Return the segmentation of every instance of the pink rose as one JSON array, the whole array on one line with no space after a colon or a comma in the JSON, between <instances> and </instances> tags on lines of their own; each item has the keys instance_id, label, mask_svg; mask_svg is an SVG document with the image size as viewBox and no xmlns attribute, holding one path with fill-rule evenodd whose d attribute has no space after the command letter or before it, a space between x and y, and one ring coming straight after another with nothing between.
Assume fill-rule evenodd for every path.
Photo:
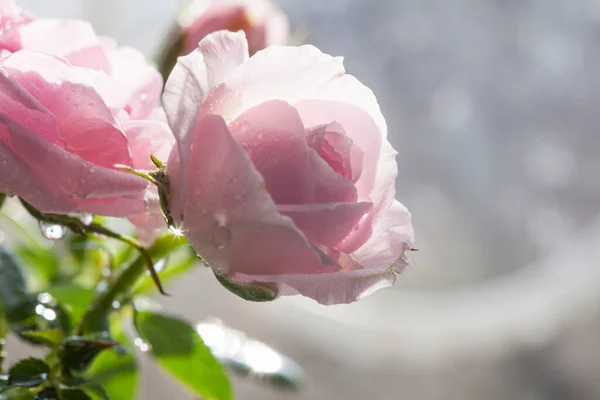
<instances>
[{"instance_id":1,"label":"pink rose","mask_svg":"<svg viewBox=\"0 0 600 400\"><path fill-rule=\"evenodd\" d=\"M120 84L117 93L111 93L110 105L123 111L118 116L120 120L129 119L146 119L150 117L159 103L163 84L161 76L155 68L147 62L142 53L130 47L118 47L112 38L97 36L89 22L79 20L34 18L27 16L10 1L0 0L0 57L22 49L41 52L66 59L71 65L102 71Z\"/></svg>"},{"instance_id":2,"label":"pink rose","mask_svg":"<svg viewBox=\"0 0 600 400\"><path fill-rule=\"evenodd\" d=\"M237 31L242 29L246 34L250 55L270 45L281 45L286 44L289 33L288 21L285 15L272 0L194 0L181 15L179 21L179 26L183 33L184 40L182 54L187 54L197 48L199 42L209 34L221 30Z\"/></svg>"},{"instance_id":3,"label":"pink rose","mask_svg":"<svg viewBox=\"0 0 600 400\"><path fill-rule=\"evenodd\" d=\"M287 47L272 46L249 57L245 34L222 31L207 36L191 54L180 58L166 85L162 101L177 142L170 154L167 169L170 185L170 210L176 226L217 274L224 276L232 283L267 286L276 289L279 295L302 294L324 304L349 303L394 282L396 274L407 265L405 254L414 240L409 211L395 199L396 153L386 138L387 128L376 99L371 91L352 76L345 74L342 59L324 54L313 46Z\"/></svg>"},{"instance_id":4,"label":"pink rose","mask_svg":"<svg viewBox=\"0 0 600 400\"><path fill-rule=\"evenodd\" d=\"M151 152L166 153L171 137L168 127L161 123L148 120L118 122L109 104L115 99L113 93L119 93L119 82L110 79L104 72L73 66L63 60L42 53L20 50L0 60L0 191L18 195L43 212L55 213L86 212L111 216L123 216L147 212L147 181L116 169L115 163L143 169Z\"/></svg>"},{"instance_id":5,"label":"pink rose","mask_svg":"<svg viewBox=\"0 0 600 400\"><path fill-rule=\"evenodd\" d=\"M115 169L114 164L123 164L138 169L154 168L149 158L150 153L166 159L173 141L162 110L159 106L162 84L161 76L139 51L128 47L118 47L113 39L97 36L88 22L76 20L36 19L27 15L9 0L0 0L0 66L4 90L1 95L0 150L4 161L1 166L0 189L20 196L44 212L63 213L78 211L114 216L127 216L136 226L143 239L151 240L157 229L164 227L155 188L140 178Z\"/></svg>"}]
</instances>

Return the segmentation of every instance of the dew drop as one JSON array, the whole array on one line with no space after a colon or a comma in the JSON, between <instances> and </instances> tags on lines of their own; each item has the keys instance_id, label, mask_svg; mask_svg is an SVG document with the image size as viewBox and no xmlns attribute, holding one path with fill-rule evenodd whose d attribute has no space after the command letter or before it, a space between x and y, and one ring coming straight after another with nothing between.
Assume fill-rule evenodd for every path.
<instances>
[{"instance_id":1,"label":"dew drop","mask_svg":"<svg viewBox=\"0 0 600 400\"><path fill-rule=\"evenodd\" d=\"M80 215L80 219L84 225L90 225L93 221L94 217L93 214L85 213L84 213Z\"/></svg>"},{"instance_id":2,"label":"dew drop","mask_svg":"<svg viewBox=\"0 0 600 400\"><path fill-rule=\"evenodd\" d=\"M211 237L211 242L214 247L218 249L221 249L225 247L230 243L232 235L231 230L227 225L220 221L214 221Z\"/></svg>"},{"instance_id":3,"label":"dew drop","mask_svg":"<svg viewBox=\"0 0 600 400\"><path fill-rule=\"evenodd\" d=\"M144 340L140 338L136 338L134 341L134 345L141 351L143 352L147 352L151 348L149 344L144 341Z\"/></svg>"},{"instance_id":4,"label":"dew drop","mask_svg":"<svg viewBox=\"0 0 600 400\"><path fill-rule=\"evenodd\" d=\"M57 224L53 224L40 221L39 225L42 235L46 238L50 240L57 240L63 238L67 232L67 228L61 225Z\"/></svg>"}]
</instances>

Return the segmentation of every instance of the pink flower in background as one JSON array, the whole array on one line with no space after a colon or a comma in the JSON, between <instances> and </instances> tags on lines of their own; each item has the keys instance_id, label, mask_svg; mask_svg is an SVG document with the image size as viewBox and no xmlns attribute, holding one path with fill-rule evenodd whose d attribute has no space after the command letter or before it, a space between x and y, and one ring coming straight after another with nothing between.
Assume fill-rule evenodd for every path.
<instances>
[{"instance_id":1,"label":"pink flower in background","mask_svg":"<svg viewBox=\"0 0 600 400\"><path fill-rule=\"evenodd\" d=\"M2 87L0 98L0 190L18 195L42 211L51 213L88 212L111 216L128 216L146 234L157 227L160 214L156 190L144 180L116 169L114 164L122 164L141 169L150 167L149 153L165 159L174 141L159 106L163 78L138 50L126 47L118 47L112 39L97 36L88 22L76 20L38 19L28 16L10 1L2 0L0 4L0 78Z\"/></svg>"},{"instance_id":2,"label":"pink flower in background","mask_svg":"<svg viewBox=\"0 0 600 400\"><path fill-rule=\"evenodd\" d=\"M130 47L118 47L112 38L97 36L89 22L79 20L35 18L27 16L10 1L3 0L0 4L0 57L22 49L41 52L68 60L71 65L102 71L120 84L118 97L111 93L110 105L118 108L117 113L120 120L131 119L148 119L159 104L163 81L155 67L148 63L142 53Z\"/></svg>"},{"instance_id":3,"label":"pink flower in background","mask_svg":"<svg viewBox=\"0 0 600 400\"><path fill-rule=\"evenodd\" d=\"M183 34L184 41L181 55L187 54L194 50L202 39L209 34L221 30L228 30L234 32L242 29L246 34L250 55L270 45L283 45L287 43L289 32L288 20L285 15L272 0L193 0L180 17L179 24Z\"/></svg>"},{"instance_id":4,"label":"pink flower in background","mask_svg":"<svg viewBox=\"0 0 600 400\"><path fill-rule=\"evenodd\" d=\"M242 32L233 33L223 31L208 35L190 55L180 58L166 85L162 101L177 142L170 155L167 168L170 184L170 207L175 224L195 249L216 272L237 283L275 285L280 295L301 294L324 304L347 303L395 282L395 274L407 265L405 255L414 239L409 211L394 199L397 170L396 153L387 140L386 124L373 93L352 76L345 74L342 59L324 54L314 47L270 47L249 58L247 42Z\"/></svg>"},{"instance_id":5,"label":"pink flower in background","mask_svg":"<svg viewBox=\"0 0 600 400\"><path fill-rule=\"evenodd\" d=\"M119 84L101 72L73 66L57 58L42 53L20 50L0 60L0 192L8 192L20 196L43 212L59 213L88 212L112 216L122 216L145 212L146 181L115 169L114 164L122 164L134 167L143 167L148 154L154 151L163 152L164 143L170 143L170 133L166 125L151 121L129 121L119 124L105 99L113 100L112 93L119 93ZM149 144L140 147L141 139Z\"/></svg>"}]
</instances>

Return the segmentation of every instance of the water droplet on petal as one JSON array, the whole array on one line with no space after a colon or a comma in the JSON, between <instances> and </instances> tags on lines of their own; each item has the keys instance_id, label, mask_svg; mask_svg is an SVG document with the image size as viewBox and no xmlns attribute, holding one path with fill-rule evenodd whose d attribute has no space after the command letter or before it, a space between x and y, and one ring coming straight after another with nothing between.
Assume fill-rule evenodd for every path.
<instances>
[{"instance_id":1,"label":"water droplet on petal","mask_svg":"<svg viewBox=\"0 0 600 400\"><path fill-rule=\"evenodd\" d=\"M211 237L211 242L214 247L218 249L221 249L225 247L230 243L232 235L231 230L227 225L220 221L214 221Z\"/></svg>"},{"instance_id":2,"label":"water droplet on petal","mask_svg":"<svg viewBox=\"0 0 600 400\"><path fill-rule=\"evenodd\" d=\"M48 223L41 221L39 224L42 235L46 238L50 240L57 240L63 238L67 232L67 228L61 225L57 224Z\"/></svg>"}]
</instances>

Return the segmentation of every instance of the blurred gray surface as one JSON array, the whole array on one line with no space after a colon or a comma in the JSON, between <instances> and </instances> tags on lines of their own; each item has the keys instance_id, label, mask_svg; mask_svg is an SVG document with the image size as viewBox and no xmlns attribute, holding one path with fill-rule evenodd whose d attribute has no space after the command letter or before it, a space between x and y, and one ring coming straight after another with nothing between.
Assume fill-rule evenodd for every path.
<instances>
[{"instance_id":1,"label":"blurred gray surface","mask_svg":"<svg viewBox=\"0 0 600 400\"><path fill-rule=\"evenodd\" d=\"M598 105L600 101L600 0L280 0L294 24L309 30L308 42L333 55L344 55L347 70L374 90L388 123L390 140L399 153L397 196L413 213L419 252L413 256L413 264L392 289L384 290L355 305L324 308L304 299L284 299L261 305L245 303L219 287L202 267L168 290L175 296L161 300L167 309L197 321L212 314L296 359L307 370L308 384L299 394L280 393L246 380L235 380L238 399L362 400L367 399L469 400L496 399L589 400L600 398L600 293L600 269L597 263L600 228L595 221L600 200L600 146ZM151 56L169 27L178 6L173 0L101 0L95 1L31 0L22 2L41 15L91 18L99 32L115 35L122 44L135 45ZM146 363L142 399L189 398Z\"/></svg>"}]
</instances>

